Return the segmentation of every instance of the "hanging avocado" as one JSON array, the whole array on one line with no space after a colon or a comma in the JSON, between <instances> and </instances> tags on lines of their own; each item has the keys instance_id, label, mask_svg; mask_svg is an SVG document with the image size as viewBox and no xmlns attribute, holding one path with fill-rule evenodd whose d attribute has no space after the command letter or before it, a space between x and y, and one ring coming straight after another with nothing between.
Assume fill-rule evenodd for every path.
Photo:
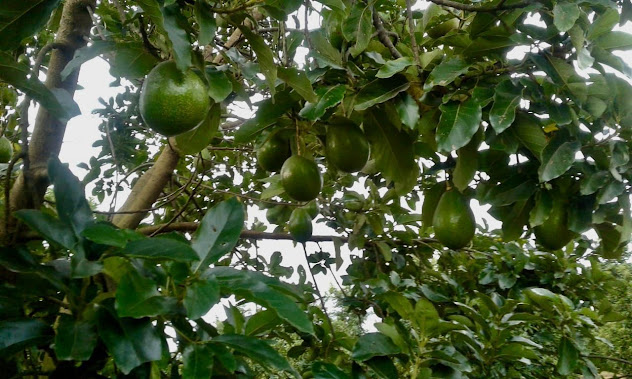
<instances>
[{"instance_id":1,"label":"hanging avocado","mask_svg":"<svg viewBox=\"0 0 632 379\"><path fill-rule=\"evenodd\" d=\"M452 249L458 249L467 246L472 240L475 230L475 221L474 216L465 197L457 190L453 188L444 193L441 197L437 205L433 218L433 225L436 238L444 245Z\"/></svg>"}]
</instances>

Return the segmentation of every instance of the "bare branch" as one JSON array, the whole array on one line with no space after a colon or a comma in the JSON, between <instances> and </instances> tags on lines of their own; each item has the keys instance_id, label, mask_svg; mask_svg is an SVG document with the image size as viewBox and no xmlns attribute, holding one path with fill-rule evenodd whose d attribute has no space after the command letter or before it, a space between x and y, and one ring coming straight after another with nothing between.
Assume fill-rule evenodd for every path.
<instances>
[{"instance_id":1,"label":"bare branch","mask_svg":"<svg viewBox=\"0 0 632 379\"><path fill-rule=\"evenodd\" d=\"M530 5L534 4L534 1L530 0L508 5L504 5L504 2L500 3L498 6L490 7L481 6L469 4L465 4L458 2L450 0L428 0L436 4L460 10L475 12L496 12L506 10L510 10L524 8Z\"/></svg>"},{"instance_id":2,"label":"bare branch","mask_svg":"<svg viewBox=\"0 0 632 379\"><path fill-rule=\"evenodd\" d=\"M374 8L373 13L373 24L376 29L379 41L386 47L388 48L394 58L401 58L402 54L396 49L389 37L387 30L383 27L383 22L378 12Z\"/></svg>"}]
</instances>

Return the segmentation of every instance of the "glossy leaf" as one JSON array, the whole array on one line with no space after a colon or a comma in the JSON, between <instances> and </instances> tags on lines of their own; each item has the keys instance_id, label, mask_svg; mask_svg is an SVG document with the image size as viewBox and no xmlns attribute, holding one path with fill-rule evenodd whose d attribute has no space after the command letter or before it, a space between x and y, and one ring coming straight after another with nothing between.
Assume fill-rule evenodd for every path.
<instances>
[{"instance_id":1,"label":"glossy leaf","mask_svg":"<svg viewBox=\"0 0 632 379\"><path fill-rule=\"evenodd\" d=\"M207 45L211 43L215 37L217 25L210 6L205 2L196 2L194 11L195 17L197 22L200 27L198 36L198 40L201 45Z\"/></svg>"},{"instance_id":2,"label":"glossy leaf","mask_svg":"<svg viewBox=\"0 0 632 379\"><path fill-rule=\"evenodd\" d=\"M398 73L402 71L415 63L411 57L403 57L395 60L388 61L381 67L375 77L382 78L389 78Z\"/></svg>"},{"instance_id":3,"label":"glossy leaf","mask_svg":"<svg viewBox=\"0 0 632 379\"><path fill-rule=\"evenodd\" d=\"M54 186L54 191L58 216L61 221L67 225L71 226L78 237L86 227L94 222L91 209L85 198L83 186L76 176L74 176L67 166L63 165L58 159L50 159L48 166L48 174Z\"/></svg>"},{"instance_id":4,"label":"glossy leaf","mask_svg":"<svg viewBox=\"0 0 632 379\"><path fill-rule=\"evenodd\" d=\"M239 238L244 222L245 215L244 214L243 206L235 197L218 204L209 210L201 221L200 225L193 238L192 245L193 250L197 253L200 261L195 268L196 271L218 261L218 260L234 248Z\"/></svg>"},{"instance_id":5,"label":"glossy leaf","mask_svg":"<svg viewBox=\"0 0 632 379\"><path fill-rule=\"evenodd\" d=\"M75 320L72 316L66 315L62 315L58 324L54 347L57 359L62 360L86 361L90 358L98 340L96 329L96 325L92 322Z\"/></svg>"},{"instance_id":6,"label":"glossy leaf","mask_svg":"<svg viewBox=\"0 0 632 379\"><path fill-rule=\"evenodd\" d=\"M588 40L594 40L604 34L608 32L612 31L613 27L619 22L619 12L615 9L607 8L602 14L598 15L588 29L586 36Z\"/></svg>"},{"instance_id":7,"label":"glossy leaf","mask_svg":"<svg viewBox=\"0 0 632 379\"><path fill-rule=\"evenodd\" d=\"M432 89L435 86L446 86L454 81L458 77L469 70L470 64L459 57L455 57L443 61L432 70L428 76L423 88L427 91Z\"/></svg>"},{"instance_id":8,"label":"glossy leaf","mask_svg":"<svg viewBox=\"0 0 632 379\"><path fill-rule=\"evenodd\" d=\"M281 323L281 320L276 313L272 310L265 310L256 313L249 318L248 319L245 326L245 334L251 336L255 336L266 332L272 329Z\"/></svg>"},{"instance_id":9,"label":"glossy leaf","mask_svg":"<svg viewBox=\"0 0 632 379\"><path fill-rule=\"evenodd\" d=\"M48 324L36 319L27 319L29 320L0 321L0 352L3 356L7 356L31 346L45 343L52 339L52 332Z\"/></svg>"},{"instance_id":10,"label":"glossy leaf","mask_svg":"<svg viewBox=\"0 0 632 379\"><path fill-rule=\"evenodd\" d=\"M123 318L118 318L109 306L99 308L98 315L99 319L98 326L99 335L103 341L117 366L125 375L133 369L146 362L155 361L159 360L162 355L162 346L160 338L154 328L150 319L146 318L141 319Z\"/></svg>"},{"instance_id":11,"label":"glossy leaf","mask_svg":"<svg viewBox=\"0 0 632 379\"><path fill-rule=\"evenodd\" d=\"M360 111L365 110L377 104L379 104L391 99L401 92L407 90L411 83L404 77L400 75L398 75L388 79L378 79L369 83L360 90L356 97L354 109Z\"/></svg>"},{"instance_id":12,"label":"glossy leaf","mask_svg":"<svg viewBox=\"0 0 632 379\"><path fill-rule=\"evenodd\" d=\"M523 88L515 85L511 80L505 80L496 86L494 97L494 102L489 115L490 122L495 131L499 134L512 125L515 119L516 111L523 94Z\"/></svg>"},{"instance_id":13,"label":"glossy leaf","mask_svg":"<svg viewBox=\"0 0 632 379\"><path fill-rule=\"evenodd\" d=\"M185 154L197 154L208 146L218 130L221 119L221 107L219 103L214 103L211 107L204 121L194 129L185 133L177 135L175 138L178 149Z\"/></svg>"},{"instance_id":14,"label":"glossy leaf","mask_svg":"<svg viewBox=\"0 0 632 379\"><path fill-rule=\"evenodd\" d=\"M191 46L186 27L187 21L180 11L179 5L173 4L162 8L161 9L165 30L171 43L176 64L179 70L184 71L190 67L192 63Z\"/></svg>"},{"instance_id":15,"label":"glossy leaf","mask_svg":"<svg viewBox=\"0 0 632 379\"><path fill-rule=\"evenodd\" d=\"M50 242L54 242L62 246L67 249L72 249L77 242L76 238L72 229L67 225L56 218L46 213L36 210L29 210L26 209L15 212L15 217L22 221Z\"/></svg>"},{"instance_id":16,"label":"glossy leaf","mask_svg":"<svg viewBox=\"0 0 632 379\"><path fill-rule=\"evenodd\" d=\"M317 89L316 93L318 97L317 101L313 103L307 102L299 114L300 116L312 121L316 121L325 114L326 110L339 104L343 99L346 92L346 86L341 84L334 87L328 88L321 88Z\"/></svg>"},{"instance_id":17,"label":"glossy leaf","mask_svg":"<svg viewBox=\"0 0 632 379\"><path fill-rule=\"evenodd\" d=\"M309 102L314 103L318 102L318 98L312 87L311 83L304 72L300 71L295 68L290 68L278 67L278 77L289 85L305 99Z\"/></svg>"},{"instance_id":18,"label":"glossy leaf","mask_svg":"<svg viewBox=\"0 0 632 379\"><path fill-rule=\"evenodd\" d=\"M561 138L554 138L544 149L542 153L542 163L538 171L539 177L541 182L546 182L556 178L564 174L571 166L575 160L575 154L581 149L581 144L577 141L568 141Z\"/></svg>"},{"instance_id":19,"label":"glossy leaf","mask_svg":"<svg viewBox=\"0 0 632 379\"><path fill-rule=\"evenodd\" d=\"M462 102L452 102L440 105L441 117L437 129L436 140L439 151L444 152L449 152L460 148L468 144L478 129L482 116L482 110L480 105L472 99Z\"/></svg>"},{"instance_id":20,"label":"glossy leaf","mask_svg":"<svg viewBox=\"0 0 632 379\"><path fill-rule=\"evenodd\" d=\"M476 138L473 138L467 145L457 151L458 156L456 166L452 175L452 179L454 186L462 192L466 189L476 174L478 167L478 147L480 143Z\"/></svg>"},{"instance_id":21,"label":"glossy leaf","mask_svg":"<svg viewBox=\"0 0 632 379\"><path fill-rule=\"evenodd\" d=\"M77 69L78 69L86 62L100 55L111 51L115 49L116 45L113 41L95 41L90 45L76 50L74 57L64 68L60 74L62 80L64 80Z\"/></svg>"},{"instance_id":22,"label":"glossy leaf","mask_svg":"<svg viewBox=\"0 0 632 379\"><path fill-rule=\"evenodd\" d=\"M261 69L261 71L265 77L268 84L271 95L274 97L277 77L277 67L274 61L274 56L270 48L262 37L254 33L247 27L242 27L240 29L249 42L251 47L256 54L257 60Z\"/></svg>"},{"instance_id":23,"label":"glossy leaf","mask_svg":"<svg viewBox=\"0 0 632 379\"><path fill-rule=\"evenodd\" d=\"M222 344L238 351L251 359L256 361L265 366L269 366L276 369L290 372L294 371L286 359L283 357L267 343L265 341L246 336L233 334L223 334L212 339L213 344Z\"/></svg>"},{"instance_id":24,"label":"glossy leaf","mask_svg":"<svg viewBox=\"0 0 632 379\"><path fill-rule=\"evenodd\" d=\"M122 248L126 246L129 241L143 239L144 236L133 231L129 230L119 229L109 223L101 222L90 225L82 231L82 236L95 243Z\"/></svg>"},{"instance_id":25,"label":"glossy leaf","mask_svg":"<svg viewBox=\"0 0 632 379\"><path fill-rule=\"evenodd\" d=\"M355 45L351 47L350 52L353 57L356 57L366 49L370 41L373 29L372 18L372 7L358 2L351 10L350 14L345 20L342 26L342 33L347 41L355 41Z\"/></svg>"},{"instance_id":26,"label":"glossy leaf","mask_svg":"<svg viewBox=\"0 0 632 379\"><path fill-rule=\"evenodd\" d=\"M253 140L264 130L277 122L279 118L295 104L297 100L293 98L286 92L282 92L277 94L274 99L268 99L264 100L258 104L258 109L256 113L256 117L247 121L239 127L235 134L235 142L240 143L248 142Z\"/></svg>"},{"instance_id":27,"label":"glossy leaf","mask_svg":"<svg viewBox=\"0 0 632 379\"><path fill-rule=\"evenodd\" d=\"M533 116L527 115L520 112L516 114L515 122L510 130L513 134L523 146L533 153L538 160L541 158L542 152L549 142L542 128Z\"/></svg>"},{"instance_id":28,"label":"glossy leaf","mask_svg":"<svg viewBox=\"0 0 632 379\"><path fill-rule=\"evenodd\" d=\"M159 62L157 58L149 52L142 44L135 42L117 43L113 52L113 56L111 62L110 74L116 77L123 77L129 79L138 79L143 77L148 74L155 65Z\"/></svg>"},{"instance_id":29,"label":"glossy leaf","mask_svg":"<svg viewBox=\"0 0 632 379\"><path fill-rule=\"evenodd\" d=\"M187 287L183 302L187 311L187 315L190 319L195 320L207 314L212 307L220 301L220 290L219 285L216 279L212 277L209 278L200 279L195 281Z\"/></svg>"},{"instance_id":30,"label":"glossy leaf","mask_svg":"<svg viewBox=\"0 0 632 379\"><path fill-rule=\"evenodd\" d=\"M576 346L570 339L566 337L562 337L558 350L559 357L558 358L557 372L562 375L568 375L573 373L578 363L579 359L579 352Z\"/></svg>"},{"instance_id":31,"label":"glossy leaf","mask_svg":"<svg viewBox=\"0 0 632 379\"><path fill-rule=\"evenodd\" d=\"M580 10L577 4L570 2L559 2L553 7L554 24L560 32L565 32L571 29L580 15Z\"/></svg>"},{"instance_id":32,"label":"glossy leaf","mask_svg":"<svg viewBox=\"0 0 632 379\"><path fill-rule=\"evenodd\" d=\"M211 377L213 372L214 352L212 346L208 345L190 344L184 350L182 354L183 366L182 377L189 379L207 379Z\"/></svg>"},{"instance_id":33,"label":"glossy leaf","mask_svg":"<svg viewBox=\"0 0 632 379\"><path fill-rule=\"evenodd\" d=\"M400 353L400 349L386 336L380 333L368 333L361 336L360 337L354 346L351 355L354 360L365 361L373 357L380 356L386 356Z\"/></svg>"},{"instance_id":34,"label":"glossy leaf","mask_svg":"<svg viewBox=\"0 0 632 379\"><path fill-rule=\"evenodd\" d=\"M620 31L610 31L599 38L594 43L603 49L608 50L627 50L632 49L632 34Z\"/></svg>"},{"instance_id":35,"label":"glossy leaf","mask_svg":"<svg viewBox=\"0 0 632 379\"><path fill-rule=\"evenodd\" d=\"M330 363L322 362L317 361L312 364L312 374L314 375L314 379L349 379L350 377L343 371L338 368L334 365Z\"/></svg>"},{"instance_id":36,"label":"glossy leaf","mask_svg":"<svg viewBox=\"0 0 632 379\"><path fill-rule=\"evenodd\" d=\"M0 5L0 50L12 50L18 47L24 39L35 34L46 24L54 10L60 5L61 0L33 0L29 1L3 1Z\"/></svg>"},{"instance_id":37,"label":"glossy leaf","mask_svg":"<svg viewBox=\"0 0 632 379\"><path fill-rule=\"evenodd\" d=\"M164 314L170 311L175 304L175 299L165 297L158 292L155 282L148 278L144 277L134 270L130 270L127 274L122 277L117 289L115 306L119 317L130 317L139 318L147 316L155 316Z\"/></svg>"}]
</instances>

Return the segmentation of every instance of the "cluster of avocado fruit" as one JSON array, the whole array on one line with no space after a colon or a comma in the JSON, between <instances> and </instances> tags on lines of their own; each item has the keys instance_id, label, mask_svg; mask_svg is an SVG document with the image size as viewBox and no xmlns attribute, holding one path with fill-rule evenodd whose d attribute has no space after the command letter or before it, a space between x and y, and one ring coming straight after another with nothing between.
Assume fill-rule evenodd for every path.
<instances>
[{"instance_id":1,"label":"cluster of avocado fruit","mask_svg":"<svg viewBox=\"0 0 632 379\"><path fill-rule=\"evenodd\" d=\"M210 107L210 102L204 81L191 70L181 72L173 61L166 61L155 66L147 76L142 87L139 105L142 118L151 129L167 137L178 135L194 129L205 119ZM288 140L273 133L256 151L258 163L264 169L271 172L280 171L282 185L288 197L300 202L310 202L308 206L294 208L289 220L288 228L295 241L306 242L312 235L312 219L319 213L314 201L322 189L322 178L317 164L312 160L300 155L292 155ZM437 240L447 247L457 249L467 246L472 240L475 229L475 219L466 199L455 187L444 192L437 203L432 222ZM339 170L348 173L360 171L368 162L370 146L362 130L349 120L339 118L327 126L325 153L328 162ZM575 235L568 230L567 212L563 202L556 202L544 224L534 227L535 239L546 249L556 250L566 245ZM10 161L13 151L11 142L4 136L0 138L0 164Z\"/></svg>"},{"instance_id":2,"label":"cluster of avocado fruit","mask_svg":"<svg viewBox=\"0 0 632 379\"><path fill-rule=\"evenodd\" d=\"M313 200L317 198L322 188L322 179L320 171L315 161L300 155L292 155L288 139L281 138L278 133L270 136L256 149L256 153L258 164L267 171L273 172L280 171L281 184L287 195L294 200L314 204ZM361 129L351 121L337 118L335 122L328 125L326 134L325 155L329 163L339 170L348 173L360 171L367 163L370 151L369 143ZM295 208L290 216L288 227L289 232L297 242L305 243L311 236L312 230L312 220L318 212L317 208L311 212L304 207Z\"/></svg>"}]
</instances>

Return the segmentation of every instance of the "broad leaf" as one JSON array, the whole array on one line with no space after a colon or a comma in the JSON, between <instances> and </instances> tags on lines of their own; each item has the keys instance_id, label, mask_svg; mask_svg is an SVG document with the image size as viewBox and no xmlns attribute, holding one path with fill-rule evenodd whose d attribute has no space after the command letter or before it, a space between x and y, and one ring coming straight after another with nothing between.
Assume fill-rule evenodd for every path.
<instances>
[{"instance_id":1,"label":"broad leaf","mask_svg":"<svg viewBox=\"0 0 632 379\"><path fill-rule=\"evenodd\" d=\"M401 92L407 90L411 84L403 75L397 75L388 79L378 79L369 83L360 90L356 97L354 109L359 111L367 109L377 104L382 103L391 99Z\"/></svg>"},{"instance_id":2,"label":"broad leaf","mask_svg":"<svg viewBox=\"0 0 632 379\"><path fill-rule=\"evenodd\" d=\"M173 239L161 237L153 237L129 242L121 252L121 254L129 257L149 259L168 260L188 262L195 261L200 259L194 250L187 244Z\"/></svg>"},{"instance_id":3,"label":"broad leaf","mask_svg":"<svg viewBox=\"0 0 632 379\"><path fill-rule=\"evenodd\" d=\"M482 118L482 110L480 105L474 99L470 99L464 102L452 102L440 105L441 115L436 134L437 148L442 152L449 152L459 149L468 144L478 129Z\"/></svg>"},{"instance_id":4,"label":"broad leaf","mask_svg":"<svg viewBox=\"0 0 632 379\"><path fill-rule=\"evenodd\" d=\"M92 212L84 194L84 189L81 183L76 176L74 176L67 166L63 165L57 158L50 160L48 166L48 174L54 186L54 191L58 216L61 221L70 226L78 237L86 227L94 222Z\"/></svg>"},{"instance_id":5,"label":"broad leaf","mask_svg":"<svg viewBox=\"0 0 632 379\"><path fill-rule=\"evenodd\" d=\"M513 134L523 146L533 153L535 157L539 160L541 159L542 152L548 143L548 140L542 128L535 117L519 112L518 112L514 123L510 130Z\"/></svg>"},{"instance_id":6,"label":"broad leaf","mask_svg":"<svg viewBox=\"0 0 632 379\"><path fill-rule=\"evenodd\" d=\"M419 107L415 100L412 96L408 94L404 94L403 99L396 102L397 111L401 119L401 122L411 130L415 130L415 129L420 118L419 111Z\"/></svg>"},{"instance_id":7,"label":"broad leaf","mask_svg":"<svg viewBox=\"0 0 632 379\"><path fill-rule=\"evenodd\" d=\"M188 22L184 16L180 13L180 6L175 4L174 4L161 8L165 30L172 45L172 49L178 69L184 71L190 67L192 63L191 46L187 31L186 30Z\"/></svg>"},{"instance_id":8,"label":"broad leaf","mask_svg":"<svg viewBox=\"0 0 632 379\"><path fill-rule=\"evenodd\" d=\"M12 50L18 47L24 39L37 33L47 22L57 6L60 4L61 0L43 0L13 1L8 0L0 2L0 50Z\"/></svg>"},{"instance_id":9,"label":"broad leaf","mask_svg":"<svg viewBox=\"0 0 632 379\"><path fill-rule=\"evenodd\" d=\"M542 163L538 170L539 177L541 182L546 182L556 178L564 174L571 167L575 160L575 156L581 147L581 143L577 141L570 141L559 134L545 147L542 153Z\"/></svg>"},{"instance_id":10,"label":"broad leaf","mask_svg":"<svg viewBox=\"0 0 632 379\"><path fill-rule=\"evenodd\" d=\"M211 68L206 68L206 75L208 79L209 88L208 92L210 97L217 103L221 102L227 98L231 94L233 90L233 85L231 81L225 72L221 71Z\"/></svg>"},{"instance_id":11,"label":"broad leaf","mask_svg":"<svg viewBox=\"0 0 632 379\"><path fill-rule=\"evenodd\" d=\"M98 40L93 42L88 46L76 50L73 58L64 68L60 74L63 81L74 71L79 68L86 62L100 55L115 49L116 45L113 41L106 41Z\"/></svg>"},{"instance_id":12,"label":"broad leaf","mask_svg":"<svg viewBox=\"0 0 632 379\"><path fill-rule=\"evenodd\" d=\"M135 42L129 42L125 43L117 43L115 48L113 57L110 63L110 74L116 77L123 77L129 79L136 79L141 78L148 74L151 70L159 61L156 57L149 52L141 43Z\"/></svg>"},{"instance_id":13,"label":"broad leaf","mask_svg":"<svg viewBox=\"0 0 632 379\"><path fill-rule=\"evenodd\" d=\"M207 147L218 130L221 119L221 107L219 103L214 103L207 114L204 121L192 130L182 134L180 134L175 137L178 150L179 150L185 154L196 154Z\"/></svg>"},{"instance_id":14,"label":"broad leaf","mask_svg":"<svg viewBox=\"0 0 632 379\"><path fill-rule=\"evenodd\" d=\"M305 72L297 70L296 68L289 68L279 67L277 70L278 77L289 85L305 99L309 102L314 103L318 102L318 98L312 87L311 83L308 78Z\"/></svg>"},{"instance_id":15,"label":"broad leaf","mask_svg":"<svg viewBox=\"0 0 632 379\"><path fill-rule=\"evenodd\" d=\"M271 95L274 97L277 77L277 67L274 61L274 56L272 51L263 38L251 31L249 27L240 27L240 29L249 42L251 47L256 54L257 60L261 69L261 71L265 77L268 84Z\"/></svg>"},{"instance_id":16,"label":"broad leaf","mask_svg":"<svg viewBox=\"0 0 632 379\"><path fill-rule=\"evenodd\" d=\"M314 375L314 379L348 379L351 377L343 371L338 368L333 364L324 362L317 361L312 364L312 374Z\"/></svg>"},{"instance_id":17,"label":"broad leaf","mask_svg":"<svg viewBox=\"0 0 632 379\"><path fill-rule=\"evenodd\" d=\"M282 322L274 310L265 310L256 313L250 317L248 319L245 326L245 334L250 336L254 336L258 335L263 334L268 331L279 325Z\"/></svg>"},{"instance_id":18,"label":"broad leaf","mask_svg":"<svg viewBox=\"0 0 632 379\"><path fill-rule=\"evenodd\" d=\"M403 57L395 60L388 61L381 67L375 77L382 78L389 78L405 69L415 63L411 57Z\"/></svg>"},{"instance_id":19,"label":"broad leaf","mask_svg":"<svg viewBox=\"0 0 632 379\"><path fill-rule=\"evenodd\" d=\"M586 38L591 41L597 38L606 33L611 32L614 27L619 21L619 13L616 9L608 8L600 15L596 16L595 15L595 19L592 23L588 29L586 34Z\"/></svg>"},{"instance_id":20,"label":"broad leaf","mask_svg":"<svg viewBox=\"0 0 632 379\"><path fill-rule=\"evenodd\" d=\"M195 320L205 315L213 306L219 302L220 298L220 290L219 285L216 279L212 277L196 280L186 288L186 291L183 302L187 312L187 317L192 320Z\"/></svg>"},{"instance_id":21,"label":"broad leaf","mask_svg":"<svg viewBox=\"0 0 632 379\"><path fill-rule=\"evenodd\" d=\"M632 49L632 34L620 31L610 31L602 36L598 39L594 43L601 48L607 50L627 50Z\"/></svg>"},{"instance_id":22,"label":"broad leaf","mask_svg":"<svg viewBox=\"0 0 632 379\"><path fill-rule=\"evenodd\" d=\"M489 114L490 123L498 135L501 133L510 126L511 126L515 119L517 106L519 105L522 98L523 87L514 85L512 81L509 79L500 83L496 88L494 96L494 102Z\"/></svg>"},{"instance_id":23,"label":"broad leaf","mask_svg":"<svg viewBox=\"0 0 632 379\"><path fill-rule=\"evenodd\" d=\"M199 31L198 40L201 45L206 45L210 44L213 40L215 36L217 27L215 18L213 17L213 13L210 6L206 2L200 1L195 3L195 9L194 11L196 20L199 26Z\"/></svg>"},{"instance_id":24,"label":"broad leaf","mask_svg":"<svg viewBox=\"0 0 632 379\"><path fill-rule=\"evenodd\" d=\"M462 74L468 71L470 64L459 57L453 57L442 62L433 69L428 76L424 84L423 89L427 91L432 89L435 86L446 86L451 83Z\"/></svg>"},{"instance_id":25,"label":"broad leaf","mask_svg":"<svg viewBox=\"0 0 632 379\"><path fill-rule=\"evenodd\" d=\"M554 24L560 32L565 32L571 29L580 15L580 11L579 7L576 3L566 2L559 2L553 7Z\"/></svg>"},{"instance_id":26,"label":"broad leaf","mask_svg":"<svg viewBox=\"0 0 632 379\"><path fill-rule=\"evenodd\" d=\"M44 237L47 241L54 242L69 250L73 248L77 242L75 235L71 227L58 219L46 213L44 213L38 210L29 210L26 209L15 212L15 217L27 224L31 228Z\"/></svg>"},{"instance_id":27,"label":"broad leaf","mask_svg":"<svg viewBox=\"0 0 632 379\"><path fill-rule=\"evenodd\" d=\"M278 118L282 116L287 111L294 106L298 100L285 91L279 93L272 99L266 99L257 104L258 108L255 117L247 121L239 127L235 134L235 143L241 143L248 142L253 140L264 130L277 122Z\"/></svg>"},{"instance_id":28,"label":"broad leaf","mask_svg":"<svg viewBox=\"0 0 632 379\"><path fill-rule=\"evenodd\" d=\"M262 365L289 372L294 372L287 360L283 357L265 341L246 336L233 334L224 334L211 339L212 343L224 345L238 351L253 360L258 362Z\"/></svg>"},{"instance_id":29,"label":"broad leaf","mask_svg":"<svg viewBox=\"0 0 632 379\"><path fill-rule=\"evenodd\" d=\"M157 332L152 325L152 321L147 318L142 319L122 318L118 318L109 304L99 308L98 313L98 331L100 336L107 348L108 352L112 355L117 366L124 374L128 374L131 370L145 362L156 361L162 358L162 345L161 340Z\"/></svg>"},{"instance_id":30,"label":"broad leaf","mask_svg":"<svg viewBox=\"0 0 632 379\"><path fill-rule=\"evenodd\" d=\"M96 329L96 325L92 322L75 320L72 316L66 315L62 315L59 320L54 346L57 359L62 360L87 361L90 358L98 340Z\"/></svg>"},{"instance_id":31,"label":"broad leaf","mask_svg":"<svg viewBox=\"0 0 632 379\"><path fill-rule=\"evenodd\" d=\"M49 89L35 77L28 77L31 73L29 67L14 62L11 56L0 51L0 80L5 82L13 86L26 94L46 108L52 115L61 121L66 122L71 118L81 113L80 112L78 105L73 101L69 93L61 88L56 91L52 91Z\"/></svg>"},{"instance_id":32,"label":"broad leaf","mask_svg":"<svg viewBox=\"0 0 632 379\"><path fill-rule=\"evenodd\" d=\"M478 148L480 141L475 137L465 146L457 151L458 156L456 166L452 175L452 180L456 188L457 188L462 192L466 189L474 177L478 168Z\"/></svg>"},{"instance_id":33,"label":"broad leaf","mask_svg":"<svg viewBox=\"0 0 632 379\"><path fill-rule=\"evenodd\" d=\"M162 296L158 291L155 282L150 279L143 276L135 270L130 270L127 274L122 277L117 289L115 306L119 317L131 317L138 318L148 316L155 316L164 314L170 311L175 304L175 299Z\"/></svg>"},{"instance_id":34,"label":"broad leaf","mask_svg":"<svg viewBox=\"0 0 632 379\"><path fill-rule=\"evenodd\" d=\"M182 354L183 368L182 377L189 379L207 379L211 377L213 372L214 351L211 345L189 344L184 350Z\"/></svg>"},{"instance_id":35,"label":"broad leaf","mask_svg":"<svg viewBox=\"0 0 632 379\"><path fill-rule=\"evenodd\" d=\"M572 374L579 361L579 352L577 348L573 342L567 337L562 337L560 344L558 348L558 359L557 372L562 375L568 375Z\"/></svg>"},{"instance_id":36,"label":"broad leaf","mask_svg":"<svg viewBox=\"0 0 632 379\"><path fill-rule=\"evenodd\" d=\"M347 41L351 41L355 40L355 45L351 47L349 51L353 57L356 57L366 49L370 41L373 30L372 17L372 6L361 3L356 3L349 15L345 20L342 26L342 31L343 35Z\"/></svg>"},{"instance_id":37,"label":"broad leaf","mask_svg":"<svg viewBox=\"0 0 632 379\"><path fill-rule=\"evenodd\" d=\"M346 85L340 84L330 88L325 87L317 89L316 93L318 97L317 101L313 102L307 102L299 114L300 116L312 121L316 121L325 114L328 109L339 104L343 99L346 92Z\"/></svg>"},{"instance_id":38,"label":"broad leaf","mask_svg":"<svg viewBox=\"0 0 632 379\"><path fill-rule=\"evenodd\" d=\"M0 352L3 356L7 357L19 351L31 346L45 343L52 339L52 331L49 325L40 320L33 319L27 320L5 321L0 321Z\"/></svg>"},{"instance_id":39,"label":"broad leaf","mask_svg":"<svg viewBox=\"0 0 632 379\"><path fill-rule=\"evenodd\" d=\"M209 210L201 221L200 225L193 238L192 245L193 250L197 253L200 261L194 270L196 271L218 261L219 259L232 250L237 243L244 223L245 216L242 204L235 197L218 204Z\"/></svg>"},{"instance_id":40,"label":"broad leaf","mask_svg":"<svg viewBox=\"0 0 632 379\"><path fill-rule=\"evenodd\" d=\"M380 333L368 333L361 336L360 337L354 346L351 355L354 360L361 361L365 361L376 356L386 356L400 353L400 349L393 343L391 339Z\"/></svg>"},{"instance_id":41,"label":"broad leaf","mask_svg":"<svg viewBox=\"0 0 632 379\"><path fill-rule=\"evenodd\" d=\"M111 224L103 222L99 222L91 225L84 229L82 233L82 236L93 242L104 245L122 248L126 246L129 241L144 239L144 236L131 230L119 229Z\"/></svg>"}]
</instances>

